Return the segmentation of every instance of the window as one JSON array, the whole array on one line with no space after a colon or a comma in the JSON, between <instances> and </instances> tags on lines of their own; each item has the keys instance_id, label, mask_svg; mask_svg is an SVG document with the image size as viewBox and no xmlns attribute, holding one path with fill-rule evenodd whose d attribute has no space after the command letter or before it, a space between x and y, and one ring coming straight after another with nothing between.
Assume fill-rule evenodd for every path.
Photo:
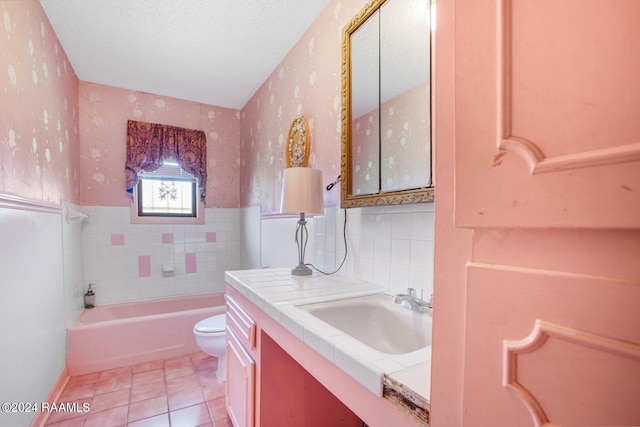
<instances>
[{"instance_id":1,"label":"window","mask_svg":"<svg viewBox=\"0 0 640 427\"><path fill-rule=\"evenodd\" d=\"M152 172L141 171L138 175L137 194L137 206L138 216L175 217L197 217L197 190L198 184L197 179L182 169L177 162L170 160L165 160L160 168Z\"/></svg>"},{"instance_id":2,"label":"window","mask_svg":"<svg viewBox=\"0 0 640 427\"><path fill-rule=\"evenodd\" d=\"M131 223L163 224L167 223L180 224L204 224L204 207L207 183L207 156L206 137L204 131L151 123L127 120L127 130L125 175L126 191L132 196Z\"/></svg>"}]
</instances>

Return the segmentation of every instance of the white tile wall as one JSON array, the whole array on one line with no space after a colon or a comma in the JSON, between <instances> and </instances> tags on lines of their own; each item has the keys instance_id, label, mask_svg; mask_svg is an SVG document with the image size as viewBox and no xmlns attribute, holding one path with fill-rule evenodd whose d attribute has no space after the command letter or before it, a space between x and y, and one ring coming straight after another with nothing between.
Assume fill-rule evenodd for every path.
<instances>
[{"instance_id":1,"label":"white tile wall","mask_svg":"<svg viewBox=\"0 0 640 427\"><path fill-rule=\"evenodd\" d=\"M224 290L224 270L240 269L240 209L205 209L205 224L190 225L154 224L130 224L130 209L125 207L85 206L81 209L91 216L84 225L82 243L84 271L83 276L85 288L88 283L95 284L96 304L100 304ZM140 277L138 256L150 256L151 270L149 277ZM186 253L196 253L196 272L188 273L185 258ZM124 234L124 245L112 245L113 234ZM161 266L170 266L175 268L174 274L164 274ZM215 242L206 242L206 232L215 232ZM174 243L163 243L163 234L172 234Z\"/></svg>"},{"instance_id":2,"label":"white tile wall","mask_svg":"<svg viewBox=\"0 0 640 427\"><path fill-rule=\"evenodd\" d=\"M66 213L69 208L76 210L82 210L79 206L70 203L65 206L64 213L62 217L62 240L63 254L64 276L64 297L67 327L71 326L84 307L83 295L85 286L83 280L83 246L82 231L84 227L84 223L75 221L69 222L66 219Z\"/></svg>"},{"instance_id":3,"label":"white tile wall","mask_svg":"<svg viewBox=\"0 0 640 427\"><path fill-rule=\"evenodd\" d=\"M423 294L425 299L429 298L433 291L434 229L434 203L424 203L420 204L347 209L347 255L345 264L337 274L352 278L356 278L373 282L382 286L390 293L404 292L408 287L416 288L418 295ZM345 216L345 210L335 207L325 208L325 216L316 218L315 231L315 250L312 261L320 268L327 271L334 271L344 259L345 250L343 229Z\"/></svg>"}]
</instances>

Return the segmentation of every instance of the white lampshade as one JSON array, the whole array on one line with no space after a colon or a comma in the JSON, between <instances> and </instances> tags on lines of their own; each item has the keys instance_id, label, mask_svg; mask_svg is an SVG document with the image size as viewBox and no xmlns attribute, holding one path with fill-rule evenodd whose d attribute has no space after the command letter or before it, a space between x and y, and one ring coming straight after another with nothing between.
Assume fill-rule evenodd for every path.
<instances>
[{"instance_id":1,"label":"white lampshade","mask_svg":"<svg viewBox=\"0 0 640 427\"><path fill-rule=\"evenodd\" d=\"M319 170L306 167L292 167L284 170L281 204L281 213L294 213L323 214L324 210L322 172Z\"/></svg>"}]
</instances>

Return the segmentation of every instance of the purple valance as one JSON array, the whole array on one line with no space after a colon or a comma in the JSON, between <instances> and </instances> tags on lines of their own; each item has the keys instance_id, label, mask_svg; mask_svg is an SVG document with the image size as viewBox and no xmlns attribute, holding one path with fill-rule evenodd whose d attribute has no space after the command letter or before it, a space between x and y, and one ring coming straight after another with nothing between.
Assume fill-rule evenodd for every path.
<instances>
[{"instance_id":1,"label":"purple valance","mask_svg":"<svg viewBox=\"0 0 640 427\"><path fill-rule=\"evenodd\" d=\"M203 131L189 129L165 125L129 120L127 124L127 142L125 170L126 174L126 185L127 191L132 192L138 181L138 172L143 171L151 172L161 167L164 160L173 159L186 171L198 179L199 183L201 200L204 201L205 197L207 173L206 166L206 137Z\"/></svg>"}]
</instances>

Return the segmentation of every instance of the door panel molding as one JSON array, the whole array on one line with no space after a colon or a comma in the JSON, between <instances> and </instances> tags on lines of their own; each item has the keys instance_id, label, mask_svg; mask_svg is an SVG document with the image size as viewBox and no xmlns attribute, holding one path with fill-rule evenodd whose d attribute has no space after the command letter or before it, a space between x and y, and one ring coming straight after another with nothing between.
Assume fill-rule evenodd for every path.
<instances>
[{"instance_id":1,"label":"door panel molding","mask_svg":"<svg viewBox=\"0 0 640 427\"><path fill-rule=\"evenodd\" d=\"M467 262L465 338L465 370L464 385L465 417L473 426L498 425L562 425L587 426L640 425L640 331L637 327L640 321L640 282L565 271L474 262ZM487 407L499 407L500 411L487 411Z\"/></svg>"},{"instance_id":2,"label":"door panel molding","mask_svg":"<svg viewBox=\"0 0 640 427\"><path fill-rule=\"evenodd\" d=\"M640 344L627 342L603 336L537 319L534 324L532 332L522 340L505 340L503 348L503 385L514 391L529 411L536 426L555 425L548 417L542 404L532 391L527 388L525 381L519 378L519 373L523 367L517 363L521 355L538 352L550 339L556 339L564 341L576 346L582 346L593 352L601 352L601 355L593 355L594 359L610 360L613 365L618 357L631 360L639 365L636 369L640 370ZM602 388L611 391L617 387L613 384L609 387Z\"/></svg>"},{"instance_id":3,"label":"door panel molding","mask_svg":"<svg viewBox=\"0 0 640 427\"><path fill-rule=\"evenodd\" d=\"M515 135L512 130L513 103L512 72L513 65L512 60L513 38L512 25L513 15L512 11L515 0L499 0L498 9L497 29L498 35L497 67L498 79L497 113L499 133L498 152L494 158L494 167L502 163L502 157L508 153L512 153L522 158L528 167L531 175L553 172L638 161L640 160L640 142L630 141L622 141L618 144L606 148L587 150L575 153L546 157L540 144L523 135ZM576 8L580 8L580 2L576 2ZM640 140L640 135L633 139Z\"/></svg>"}]
</instances>

